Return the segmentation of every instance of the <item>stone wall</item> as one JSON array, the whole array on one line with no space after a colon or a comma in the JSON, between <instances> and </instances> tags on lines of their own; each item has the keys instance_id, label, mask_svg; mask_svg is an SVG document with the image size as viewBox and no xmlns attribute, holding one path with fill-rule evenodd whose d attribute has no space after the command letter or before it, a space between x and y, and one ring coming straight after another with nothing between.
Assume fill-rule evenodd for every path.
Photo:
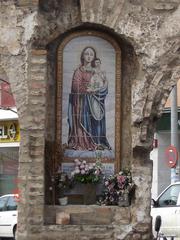
<instances>
[{"instance_id":1,"label":"stone wall","mask_svg":"<svg viewBox=\"0 0 180 240\"><path fill-rule=\"evenodd\" d=\"M21 194L21 200L19 204L18 229L18 240L53 239L132 239L151 239L150 196L152 166L148 156L152 145L152 138L155 124L162 111L167 98L173 86L180 77L179 57L180 45L179 37L180 31L180 7L179 0L96 0L16 0L2 0L0 5L0 77L10 82L17 106L21 130L20 163L19 173ZM119 41L124 51L123 83L124 89L124 107L122 124L124 131L122 135L122 166L131 165L133 176L136 186L136 195L134 201L129 209L115 209L116 218L111 224L103 225L74 225L61 226L55 225L45 225L45 193L44 189L45 175L44 167L45 157L45 143L55 141L52 129L46 132L46 127L51 125L54 120L52 107L55 94L53 78L50 65L52 43L69 33L78 29L83 29L87 27L106 32ZM123 211L128 211L127 217Z\"/></svg>"}]
</instances>

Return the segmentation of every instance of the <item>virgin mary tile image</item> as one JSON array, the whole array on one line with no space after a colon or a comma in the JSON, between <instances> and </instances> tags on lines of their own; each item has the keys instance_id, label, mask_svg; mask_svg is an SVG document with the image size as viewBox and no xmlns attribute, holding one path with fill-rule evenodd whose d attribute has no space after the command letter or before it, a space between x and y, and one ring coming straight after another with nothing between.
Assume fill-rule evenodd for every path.
<instances>
[{"instance_id":1,"label":"virgin mary tile image","mask_svg":"<svg viewBox=\"0 0 180 240\"><path fill-rule=\"evenodd\" d=\"M115 106L114 91L113 87L115 80L115 69L113 72L113 62L116 61L112 57L114 50L110 44L104 40L96 37L80 37L73 40L65 47L64 52L63 85L63 100L64 98L63 107L63 135L62 137L65 148L64 155L67 157L95 157L96 151L101 151L103 157L114 158L114 126L111 125L114 123L114 110L113 106ZM74 52L70 59L70 53L72 53L73 49L79 50ZM67 66L76 66L73 70ZM104 50L107 53L106 58ZM111 124L108 118L111 118ZM108 84L110 80L112 84ZM112 112L111 116L108 115ZM110 56L108 58L108 52Z\"/></svg>"}]
</instances>

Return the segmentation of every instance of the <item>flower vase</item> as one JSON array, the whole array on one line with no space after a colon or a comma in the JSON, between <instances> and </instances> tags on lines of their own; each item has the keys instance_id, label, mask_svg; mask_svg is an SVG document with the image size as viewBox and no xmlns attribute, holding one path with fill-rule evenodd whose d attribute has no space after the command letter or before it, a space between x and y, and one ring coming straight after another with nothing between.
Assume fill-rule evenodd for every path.
<instances>
[{"instance_id":1,"label":"flower vase","mask_svg":"<svg viewBox=\"0 0 180 240\"><path fill-rule=\"evenodd\" d=\"M59 199L59 204L63 206L67 205L68 203L68 197L62 197L60 198Z\"/></svg>"},{"instance_id":2,"label":"flower vase","mask_svg":"<svg viewBox=\"0 0 180 240\"><path fill-rule=\"evenodd\" d=\"M83 198L83 202L85 205L89 205L97 203L96 202L96 185L94 184L82 184L84 185Z\"/></svg>"},{"instance_id":3,"label":"flower vase","mask_svg":"<svg viewBox=\"0 0 180 240\"><path fill-rule=\"evenodd\" d=\"M118 206L121 207L128 207L130 204L130 200L129 193L125 193L120 196L119 197L118 202Z\"/></svg>"}]
</instances>

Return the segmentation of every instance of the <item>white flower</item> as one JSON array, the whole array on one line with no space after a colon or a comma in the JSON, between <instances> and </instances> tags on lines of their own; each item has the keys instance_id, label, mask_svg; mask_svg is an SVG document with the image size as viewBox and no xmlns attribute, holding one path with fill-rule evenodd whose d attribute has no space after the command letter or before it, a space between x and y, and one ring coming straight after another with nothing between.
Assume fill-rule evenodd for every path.
<instances>
[{"instance_id":1,"label":"white flower","mask_svg":"<svg viewBox=\"0 0 180 240\"><path fill-rule=\"evenodd\" d=\"M74 161L76 166L80 165L82 163L78 160L80 159L75 159Z\"/></svg>"},{"instance_id":2,"label":"white flower","mask_svg":"<svg viewBox=\"0 0 180 240\"><path fill-rule=\"evenodd\" d=\"M85 174L85 171L83 170L81 170L81 174Z\"/></svg>"},{"instance_id":3,"label":"white flower","mask_svg":"<svg viewBox=\"0 0 180 240\"><path fill-rule=\"evenodd\" d=\"M85 164L86 164L86 161L84 159L82 163Z\"/></svg>"},{"instance_id":4,"label":"white flower","mask_svg":"<svg viewBox=\"0 0 180 240\"><path fill-rule=\"evenodd\" d=\"M72 178L75 174L75 171L72 171L71 174Z\"/></svg>"},{"instance_id":5,"label":"white flower","mask_svg":"<svg viewBox=\"0 0 180 240\"><path fill-rule=\"evenodd\" d=\"M75 174L79 174L80 172L80 170L79 169L75 169Z\"/></svg>"},{"instance_id":6,"label":"white flower","mask_svg":"<svg viewBox=\"0 0 180 240\"><path fill-rule=\"evenodd\" d=\"M105 186L108 186L109 184L109 182L107 181L105 181Z\"/></svg>"},{"instance_id":7,"label":"white flower","mask_svg":"<svg viewBox=\"0 0 180 240\"><path fill-rule=\"evenodd\" d=\"M61 173L61 166L59 166L57 173Z\"/></svg>"},{"instance_id":8,"label":"white flower","mask_svg":"<svg viewBox=\"0 0 180 240\"><path fill-rule=\"evenodd\" d=\"M89 171L89 167L87 166L85 166L85 171Z\"/></svg>"},{"instance_id":9,"label":"white flower","mask_svg":"<svg viewBox=\"0 0 180 240\"><path fill-rule=\"evenodd\" d=\"M91 170L93 169L93 165L91 164L89 167L90 171Z\"/></svg>"},{"instance_id":10,"label":"white flower","mask_svg":"<svg viewBox=\"0 0 180 240\"><path fill-rule=\"evenodd\" d=\"M98 169L95 171L95 175L99 175L100 173L100 171Z\"/></svg>"}]
</instances>

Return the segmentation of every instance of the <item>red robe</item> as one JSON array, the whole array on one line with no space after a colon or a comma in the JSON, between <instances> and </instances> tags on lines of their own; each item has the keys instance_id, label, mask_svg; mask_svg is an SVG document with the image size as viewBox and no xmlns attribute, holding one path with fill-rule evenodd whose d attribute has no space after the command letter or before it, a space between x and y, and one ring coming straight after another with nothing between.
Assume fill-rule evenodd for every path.
<instances>
[{"instance_id":1,"label":"red robe","mask_svg":"<svg viewBox=\"0 0 180 240\"><path fill-rule=\"evenodd\" d=\"M81 119L87 117L82 115L82 110L84 106L85 102L85 98L88 93L87 88L90 82L91 78L93 74L92 71L86 71L82 68L84 67L79 67L79 68L75 70L72 81L72 88L70 96L71 108L69 111L71 115L70 117L73 121L68 125L70 125L69 130L68 147L72 149L79 150L94 150L97 148L97 144L94 141L91 135L87 130L83 124L83 119Z\"/></svg>"}]
</instances>

